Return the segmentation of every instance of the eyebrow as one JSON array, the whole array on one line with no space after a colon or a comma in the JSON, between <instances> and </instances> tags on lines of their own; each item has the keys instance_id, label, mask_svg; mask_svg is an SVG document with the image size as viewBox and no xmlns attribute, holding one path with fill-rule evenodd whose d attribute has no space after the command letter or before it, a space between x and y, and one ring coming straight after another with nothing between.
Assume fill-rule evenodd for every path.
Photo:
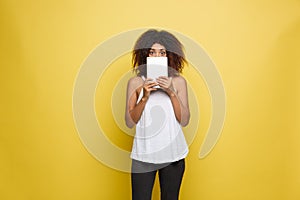
<instances>
[{"instance_id":1,"label":"eyebrow","mask_svg":"<svg viewBox=\"0 0 300 200\"><path fill-rule=\"evenodd\" d=\"M151 48L150 50L165 50L167 49L162 49L164 48L160 49L155 49Z\"/></svg>"}]
</instances>

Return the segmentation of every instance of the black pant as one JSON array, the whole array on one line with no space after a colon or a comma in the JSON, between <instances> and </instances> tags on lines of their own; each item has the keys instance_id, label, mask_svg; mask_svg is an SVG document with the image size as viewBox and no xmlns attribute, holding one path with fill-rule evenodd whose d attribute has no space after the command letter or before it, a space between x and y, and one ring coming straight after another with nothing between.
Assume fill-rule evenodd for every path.
<instances>
[{"instance_id":1,"label":"black pant","mask_svg":"<svg viewBox=\"0 0 300 200\"><path fill-rule=\"evenodd\" d=\"M184 159L177 161L172 163L155 165L155 164L146 163L134 160L132 162L132 171L131 175L132 191L132 200L151 200L153 187L157 171L158 171L160 184L161 196L161 200L178 200L179 193L183 175L185 170L185 163ZM143 169L144 171L140 170Z\"/></svg>"}]
</instances>

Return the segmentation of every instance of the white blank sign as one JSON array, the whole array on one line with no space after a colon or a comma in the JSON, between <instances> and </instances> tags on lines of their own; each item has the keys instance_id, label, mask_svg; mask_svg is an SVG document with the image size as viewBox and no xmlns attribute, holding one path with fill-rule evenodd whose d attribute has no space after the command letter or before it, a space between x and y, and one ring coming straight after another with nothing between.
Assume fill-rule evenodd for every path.
<instances>
[{"instance_id":1,"label":"white blank sign","mask_svg":"<svg viewBox=\"0 0 300 200\"><path fill-rule=\"evenodd\" d=\"M147 78L151 78L154 80L160 76L168 76L168 61L167 57L147 57Z\"/></svg>"}]
</instances>

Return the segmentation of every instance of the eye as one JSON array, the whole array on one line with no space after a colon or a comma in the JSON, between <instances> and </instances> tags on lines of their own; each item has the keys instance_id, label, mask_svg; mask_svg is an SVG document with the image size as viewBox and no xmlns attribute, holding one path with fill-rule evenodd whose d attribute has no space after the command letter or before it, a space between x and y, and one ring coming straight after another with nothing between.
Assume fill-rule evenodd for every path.
<instances>
[{"instance_id":1,"label":"eye","mask_svg":"<svg viewBox=\"0 0 300 200\"><path fill-rule=\"evenodd\" d=\"M165 53L167 52L163 51L159 53L163 56L167 54Z\"/></svg>"}]
</instances>

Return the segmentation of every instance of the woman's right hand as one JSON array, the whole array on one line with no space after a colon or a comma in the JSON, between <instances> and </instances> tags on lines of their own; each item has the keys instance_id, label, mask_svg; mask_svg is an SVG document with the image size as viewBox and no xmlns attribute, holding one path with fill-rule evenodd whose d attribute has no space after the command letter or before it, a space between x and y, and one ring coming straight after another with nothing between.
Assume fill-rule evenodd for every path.
<instances>
[{"instance_id":1,"label":"woman's right hand","mask_svg":"<svg viewBox=\"0 0 300 200\"><path fill-rule=\"evenodd\" d=\"M144 81L143 88L143 100L147 100L149 98L151 91L153 91L157 90L157 89L153 87L158 85L158 83L154 82L153 79L149 78L148 78Z\"/></svg>"}]
</instances>

